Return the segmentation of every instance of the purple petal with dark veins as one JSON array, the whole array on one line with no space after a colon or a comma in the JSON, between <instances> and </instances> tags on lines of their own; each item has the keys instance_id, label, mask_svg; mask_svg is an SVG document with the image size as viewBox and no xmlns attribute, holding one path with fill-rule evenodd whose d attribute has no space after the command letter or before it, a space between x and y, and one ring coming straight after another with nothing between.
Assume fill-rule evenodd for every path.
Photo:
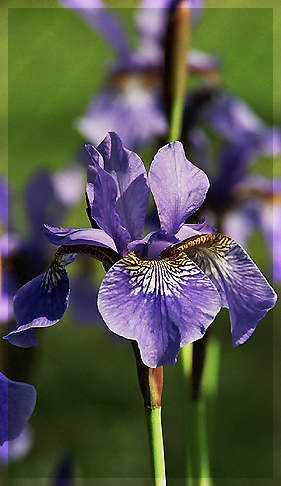
<instances>
[{"instance_id":1,"label":"purple petal with dark veins","mask_svg":"<svg viewBox=\"0 0 281 486\"><path fill-rule=\"evenodd\" d=\"M176 362L177 356L181 347L202 337L220 309L221 300L216 288L207 276L189 259L182 253L176 258L150 261L139 259L134 253L130 253L108 271L101 285L98 297L98 307L106 324L113 332L126 338L137 340L143 362L150 367L157 367L165 364L172 365Z\"/></svg>"},{"instance_id":2,"label":"purple petal with dark veins","mask_svg":"<svg viewBox=\"0 0 281 486\"><path fill-rule=\"evenodd\" d=\"M69 296L70 291L69 284L69 279L66 271L60 263L54 260L49 267L46 273L37 277L19 289L14 298L14 315L18 324L5 338L13 344L19 346L27 347L38 344L34 334L29 331L39 327L47 327L56 324L63 316L68 306Z\"/></svg>"},{"instance_id":3,"label":"purple petal with dark veins","mask_svg":"<svg viewBox=\"0 0 281 486\"><path fill-rule=\"evenodd\" d=\"M178 246L187 254L210 279L217 288L220 294L223 306L229 308L233 346L244 343L251 335L255 329L257 324L275 304L277 299L276 294L265 278L246 252L237 242L226 236L219 234L214 234L210 235L204 235L198 239L198 243L192 246L188 240Z\"/></svg>"}]
</instances>

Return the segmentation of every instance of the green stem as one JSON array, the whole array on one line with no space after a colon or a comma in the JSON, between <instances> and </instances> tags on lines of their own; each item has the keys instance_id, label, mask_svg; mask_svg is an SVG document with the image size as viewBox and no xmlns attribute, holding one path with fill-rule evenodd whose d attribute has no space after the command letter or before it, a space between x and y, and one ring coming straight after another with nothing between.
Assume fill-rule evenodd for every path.
<instances>
[{"instance_id":1,"label":"green stem","mask_svg":"<svg viewBox=\"0 0 281 486\"><path fill-rule=\"evenodd\" d=\"M205 400L203 398L195 400L190 400L188 408L188 459L188 486L211 486L212 483L210 477L207 436L206 415L206 407Z\"/></svg>"},{"instance_id":2,"label":"green stem","mask_svg":"<svg viewBox=\"0 0 281 486\"><path fill-rule=\"evenodd\" d=\"M138 379L140 388L144 401L144 405L146 413L150 454L152 469L152 474L154 482L154 486L166 486L165 462L161 417L161 401L163 382L163 367L153 368L149 368L142 362L139 349L137 344L135 341L131 341L136 361Z\"/></svg>"},{"instance_id":3,"label":"green stem","mask_svg":"<svg viewBox=\"0 0 281 486\"><path fill-rule=\"evenodd\" d=\"M210 476L206 411L206 405L205 398L207 394L213 397L217 389L220 350L218 342L212 337L207 339L207 334L203 339L183 348L181 353L183 365L183 370L186 382L188 383L189 395L188 399L187 420L188 448L188 473L187 486L211 486L212 482Z\"/></svg>"},{"instance_id":4,"label":"green stem","mask_svg":"<svg viewBox=\"0 0 281 486\"><path fill-rule=\"evenodd\" d=\"M162 429L161 418L161 407L149 408L148 407L145 409L146 413L148 432L149 444L151 460L154 483L155 486L166 486L165 462Z\"/></svg>"}]
</instances>

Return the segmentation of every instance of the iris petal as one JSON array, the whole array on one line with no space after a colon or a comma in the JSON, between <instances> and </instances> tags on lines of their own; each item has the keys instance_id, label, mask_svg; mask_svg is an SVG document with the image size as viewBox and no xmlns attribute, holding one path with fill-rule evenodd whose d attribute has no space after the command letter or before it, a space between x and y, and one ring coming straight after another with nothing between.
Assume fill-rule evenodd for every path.
<instances>
[{"instance_id":1,"label":"iris petal","mask_svg":"<svg viewBox=\"0 0 281 486\"><path fill-rule=\"evenodd\" d=\"M221 300L215 287L210 280L184 253L176 252L175 256L161 260L141 260L135 253L131 253L114 265L107 273L101 285L98 297L98 307L105 322L112 331L126 338L136 340L140 349L142 360L149 367L157 367L165 364L172 365L176 362L180 347L201 338L219 310L221 305Z\"/></svg>"},{"instance_id":2,"label":"iris petal","mask_svg":"<svg viewBox=\"0 0 281 486\"><path fill-rule=\"evenodd\" d=\"M209 182L205 173L193 165L185 156L183 147L180 142L173 142L161 148L157 153L152 162L148 177L150 187L155 200L161 225L161 229L171 234L176 234L184 223L186 218L192 214L202 205L209 187Z\"/></svg>"},{"instance_id":3,"label":"iris petal","mask_svg":"<svg viewBox=\"0 0 281 486\"><path fill-rule=\"evenodd\" d=\"M222 301L222 305L229 308L233 346L244 343L249 338L255 329L257 324L275 304L277 297L274 291L265 278L246 252L237 242L226 236L217 233L192 238L181 243L176 246L185 252L186 255L197 264L200 268L211 280L217 288L220 294Z\"/></svg>"},{"instance_id":4,"label":"iris petal","mask_svg":"<svg viewBox=\"0 0 281 486\"><path fill-rule=\"evenodd\" d=\"M88 228L82 229L74 229L72 228L68 229L51 227L45 224L45 235L48 240L53 244L58 245L66 245L83 244L94 245L111 248L116 251L116 246L113 239L104 231L99 229Z\"/></svg>"},{"instance_id":5,"label":"iris petal","mask_svg":"<svg viewBox=\"0 0 281 486\"><path fill-rule=\"evenodd\" d=\"M149 197L149 189L147 181L146 169L140 157L135 153L124 148L121 140L117 134L113 132L109 132L108 134L98 147L98 150L102 156L104 161L104 169L112 176L115 181L117 189L116 211L120 218L121 224L130 234L132 240L138 239L142 237L143 233L145 218Z\"/></svg>"},{"instance_id":6,"label":"iris petal","mask_svg":"<svg viewBox=\"0 0 281 486\"><path fill-rule=\"evenodd\" d=\"M59 321L63 316L68 306L69 296L70 291L69 286L69 279L66 271L58 260L54 260L49 267L46 273L37 277L19 289L14 298L14 313L18 326L6 336L3 337L15 345L25 347L29 347L38 343L35 337L34 328L51 326Z\"/></svg>"},{"instance_id":7,"label":"iris petal","mask_svg":"<svg viewBox=\"0 0 281 486\"><path fill-rule=\"evenodd\" d=\"M117 187L114 178L105 170L101 167L102 163L102 155L93 147L88 145L87 149L92 159L92 165L89 165L87 179L87 194L91 210L91 215L101 229L102 228L113 239L120 254L122 255L125 249L127 244L130 240L130 236L127 230L121 225L120 218L116 211Z\"/></svg>"},{"instance_id":8,"label":"iris petal","mask_svg":"<svg viewBox=\"0 0 281 486\"><path fill-rule=\"evenodd\" d=\"M0 445L2 445L5 441L14 439L19 436L27 422L34 409L36 400L36 392L34 387L28 384L12 381L7 378L0 372L0 415L1 419L0 428Z\"/></svg>"}]
</instances>

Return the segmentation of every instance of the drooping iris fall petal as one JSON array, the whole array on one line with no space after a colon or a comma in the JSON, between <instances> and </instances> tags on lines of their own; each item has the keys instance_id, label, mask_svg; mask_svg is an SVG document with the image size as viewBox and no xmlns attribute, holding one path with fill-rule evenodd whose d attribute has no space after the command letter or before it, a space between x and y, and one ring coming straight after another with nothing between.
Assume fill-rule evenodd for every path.
<instances>
[{"instance_id":1,"label":"drooping iris fall petal","mask_svg":"<svg viewBox=\"0 0 281 486\"><path fill-rule=\"evenodd\" d=\"M275 304L277 298L276 294L265 278L246 252L239 244L227 236L219 234L210 234L188 240L178 245L185 254L205 273L217 288L220 294L222 301L222 306L229 308L233 346L244 343L249 338L255 329L257 324Z\"/></svg>"},{"instance_id":2,"label":"drooping iris fall petal","mask_svg":"<svg viewBox=\"0 0 281 486\"><path fill-rule=\"evenodd\" d=\"M98 297L98 306L102 316L109 328L114 332L126 338L137 340L143 362L150 367L157 367L164 364L173 365L181 347L203 336L207 327L210 325L221 306L221 300L216 288L207 276L189 259L182 253L178 253L174 257L161 260L140 260L135 253L131 253L112 267L103 280Z\"/></svg>"}]
</instances>

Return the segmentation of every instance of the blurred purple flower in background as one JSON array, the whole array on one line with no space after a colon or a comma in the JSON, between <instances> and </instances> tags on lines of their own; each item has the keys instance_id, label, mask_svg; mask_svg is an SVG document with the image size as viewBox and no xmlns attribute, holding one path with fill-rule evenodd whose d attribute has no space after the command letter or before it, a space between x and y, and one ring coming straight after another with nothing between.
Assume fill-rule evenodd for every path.
<instances>
[{"instance_id":1,"label":"blurred purple flower in background","mask_svg":"<svg viewBox=\"0 0 281 486\"><path fill-rule=\"evenodd\" d=\"M50 484L52 486L74 486L73 471L73 459L71 454L64 454L60 460L56 468L55 472L55 476L53 480Z\"/></svg>"},{"instance_id":2,"label":"blurred purple flower in background","mask_svg":"<svg viewBox=\"0 0 281 486\"><path fill-rule=\"evenodd\" d=\"M0 239L0 251L3 265L2 274L2 282L0 322L8 322L13 318L12 305L12 298L17 288L25 281L44 271L48 263L48 254L49 246L42 230L43 224L47 221L52 224L57 225L62 222L70 208L78 202L84 192L84 178L82 168L77 166L57 172L51 175L45 170L38 171L30 176L23 190L23 205L27 231L26 236L21 236L17 230L13 210L13 205L9 203L9 219L8 215L8 182L0 177L0 216L3 230Z\"/></svg>"},{"instance_id":3,"label":"blurred purple flower in background","mask_svg":"<svg viewBox=\"0 0 281 486\"><path fill-rule=\"evenodd\" d=\"M87 140L96 145L103 139L105 132L114 131L118 132L125 146L132 150L142 147L158 138L165 139L168 129L168 123L165 111L163 92L164 49L165 31L170 9L178 2L158 0L145 0L136 11L135 23L138 34L139 50L133 50L127 40L124 27L117 18L109 10L104 8L101 2L77 0L63 0L63 5L73 9L79 15L96 31L101 33L118 55L118 59L110 69L108 87L98 93L90 104L85 114L77 120L76 125L78 130ZM187 59L187 65L191 71L200 72L209 72L217 69L218 65L217 59L192 49ZM193 22L197 19L203 3L199 0L191 2L193 14L192 18Z\"/></svg>"},{"instance_id":4,"label":"blurred purple flower in background","mask_svg":"<svg viewBox=\"0 0 281 486\"><path fill-rule=\"evenodd\" d=\"M9 466L13 462L23 459L29 452L32 446L33 442L33 431L29 424L27 424L22 431L19 436L12 440L4 442L2 446L0 446L0 466Z\"/></svg>"},{"instance_id":5,"label":"blurred purple flower in background","mask_svg":"<svg viewBox=\"0 0 281 486\"><path fill-rule=\"evenodd\" d=\"M194 159L196 164L206 171L211 181L211 186L207 200L203 208L210 218L213 224L220 227L222 232L232 237L246 248L254 230L258 230L262 233L270 255L273 259L273 270L271 274L277 284L280 280L281 256L277 242L280 231L280 225L278 221L278 215L281 211L281 181L274 180L250 172L260 157L276 157L280 152L280 134L278 130L267 125L242 101L217 87L211 87L198 90L191 94L186 105L182 137L187 153ZM212 143L207 130L212 131L220 142L215 154L211 152Z\"/></svg>"},{"instance_id":6,"label":"blurred purple flower in background","mask_svg":"<svg viewBox=\"0 0 281 486\"><path fill-rule=\"evenodd\" d=\"M208 160L208 171L212 181L211 194L214 206L217 210L228 203L232 196L232 188L241 181L258 158L262 156L276 156L280 150L280 136L278 131L267 125L259 118L253 112L244 102L217 87L211 87L201 89L192 93L186 107L183 130L183 139L187 148L192 145L192 138L198 129L195 124L203 124L211 130L222 142L218 151L215 155L216 162ZM206 153L211 142L207 139L207 134L201 130L201 137L205 137L205 147ZM194 158L200 165L201 152L197 156L195 144ZM207 153L204 160L209 159Z\"/></svg>"},{"instance_id":7,"label":"blurred purple flower in background","mask_svg":"<svg viewBox=\"0 0 281 486\"><path fill-rule=\"evenodd\" d=\"M12 381L7 378L0 371L0 463L5 464L9 461L23 456L30 446L29 434L25 427L28 420L34 409L36 398L36 392L33 386L23 383ZM4 178L0 177L0 229L2 233L0 236L0 323L8 321L12 315L12 303L8 291L8 277L6 269L3 266L3 262L7 259L8 249L13 252L18 248L18 239L13 233L8 239L8 224L9 220L8 213L8 185Z\"/></svg>"},{"instance_id":8,"label":"blurred purple flower in background","mask_svg":"<svg viewBox=\"0 0 281 486\"><path fill-rule=\"evenodd\" d=\"M100 228L80 229L47 228L47 238L54 244L61 245L47 271L22 287L14 297L14 311L18 326L4 338L16 345L26 347L38 344L34 329L53 325L61 319L68 306L70 287L65 266L74 261L78 253L87 254L102 261L108 271L101 285L98 296L98 308L107 326L115 333L138 342L143 362L150 367L174 364L181 347L202 337L221 307L229 307L233 345L241 344L249 338L261 318L275 305L276 294L258 269L240 245L226 236L216 233L203 223L193 225L185 224L185 219L197 211L204 201L209 185L207 175L187 160L181 142L175 142L162 147L154 157L147 177L143 162L135 153L125 149L119 137L114 133L109 133L97 148L86 146L92 161L88 169L87 197L89 218ZM149 185L156 203L160 222L160 229L142 238L149 195Z\"/></svg>"},{"instance_id":9,"label":"blurred purple flower in background","mask_svg":"<svg viewBox=\"0 0 281 486\"><path fill-rule=\"evenodd\" d=\"M0 283L0 322L7 322L8 319L12 312L12 307L11 302L8 297L7 290L7 280L6 276L3 271L2 265L3 259L7 256L8 240L8 236L7 232L8 226L8 184L4 179L0 177L0 229L2 234L0 236L0 255L1 259L0 264L0 276L1 274Z\"/></svg>"}]
</instances>

